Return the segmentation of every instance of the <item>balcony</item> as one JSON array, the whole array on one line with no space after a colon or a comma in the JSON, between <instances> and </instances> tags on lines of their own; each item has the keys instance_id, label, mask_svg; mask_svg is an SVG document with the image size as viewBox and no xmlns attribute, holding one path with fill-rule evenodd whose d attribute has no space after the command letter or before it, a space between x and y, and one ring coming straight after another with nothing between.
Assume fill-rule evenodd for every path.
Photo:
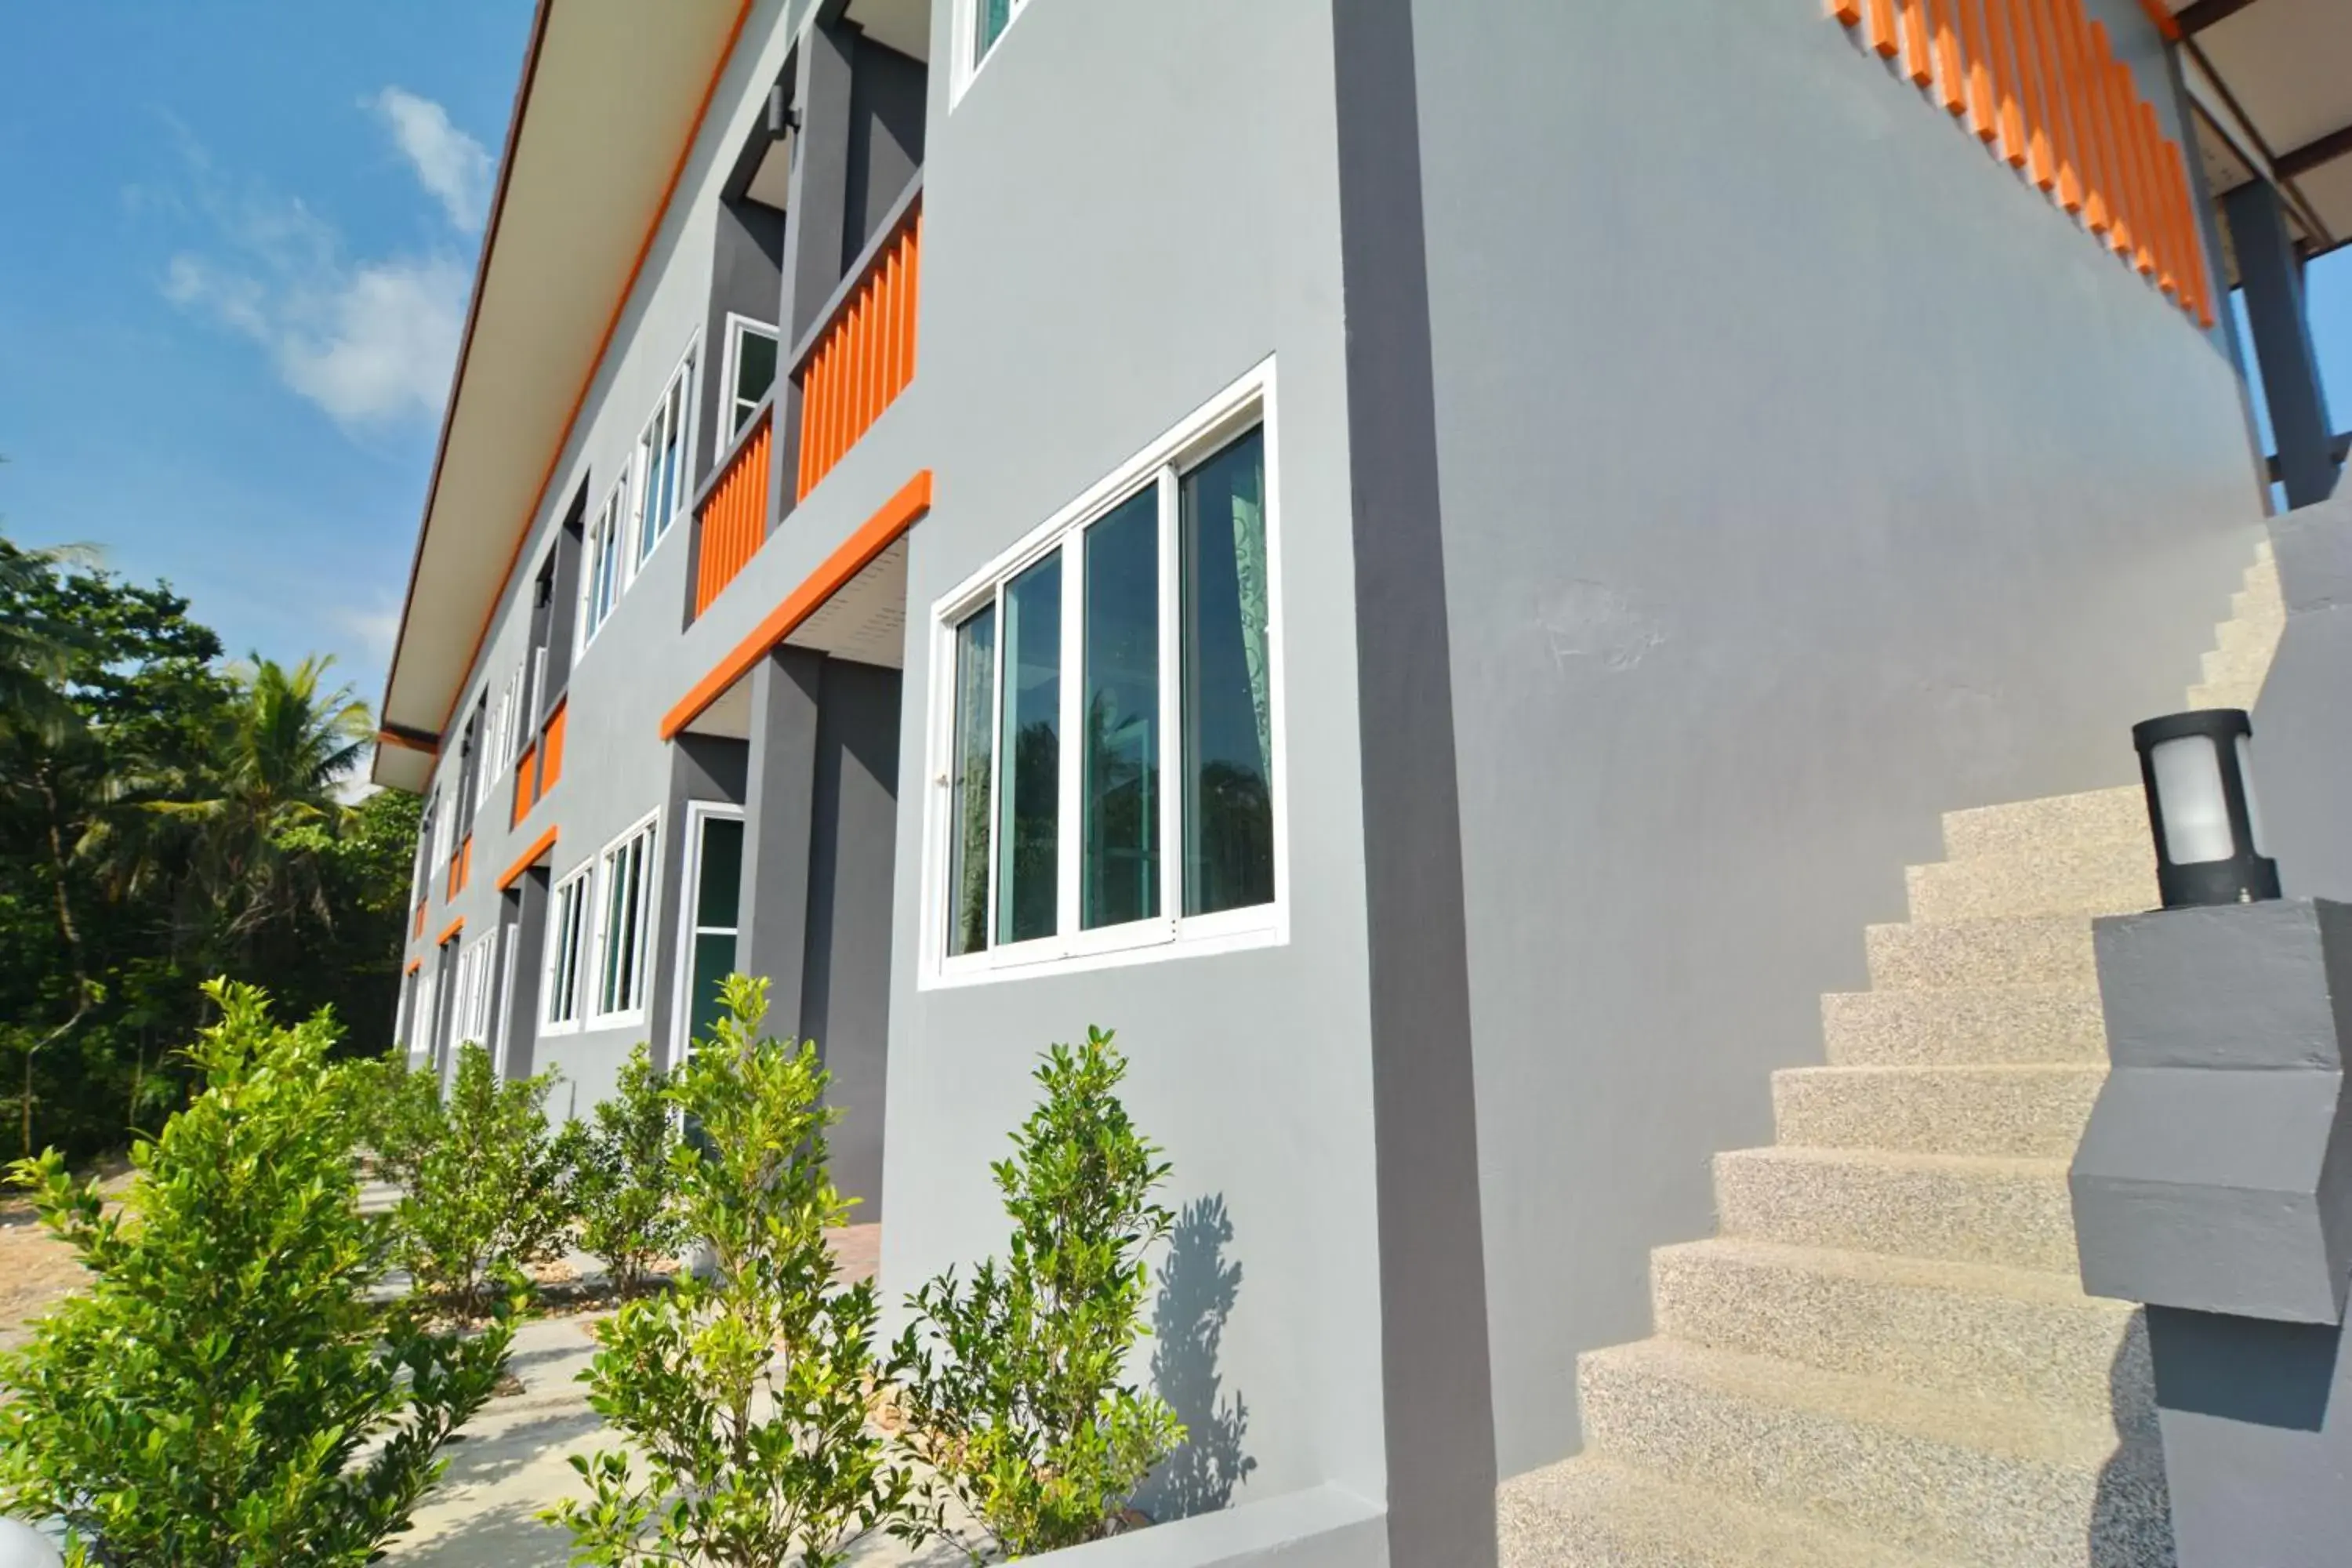
<instances>
[{"instance_id":1,"label":"balcony","mask_svg":"<svg viewBox=\"0 0 2352 1568\"><path fill-rule=\"evenodd\" d=\"M921 196L919 176L836 292L818 323L793 353L786 374L797 381L802 394L795 496L803 500L913 379L916 364L919 285Z\"/></svg>"},{"instance_id":2,"label":"balcony","mask_svg":"<svg viewBox=\"0 0 2352 1568\"><path fill-rule=\"evenodd\" d=\"M515 770L515 791L510 826L519 826L559 780L562 771L567 701L559 700L549 717L539 738L519 757Z\"/></svg>"},{"instance_id":3,"label":"balcony","mask_svg":"<svg viewBox=\"0 0 2352 1568\"><path fill-rule=\"evenodd\" d=\"M700 617L763 543L769 510L773 410L772 395L753 416L697 502L695 512L698 542L693 615Z\"/></svg>"}]
</instances>

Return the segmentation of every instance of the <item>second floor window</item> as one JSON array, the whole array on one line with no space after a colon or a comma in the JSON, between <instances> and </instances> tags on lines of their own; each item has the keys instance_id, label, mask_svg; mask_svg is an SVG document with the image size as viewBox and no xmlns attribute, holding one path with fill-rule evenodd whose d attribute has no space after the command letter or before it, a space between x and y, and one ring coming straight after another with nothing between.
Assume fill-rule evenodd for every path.
<instances>
[{"instance_id":1,"label":"second floor window","mask_svg":"<svg viewBox=\"0 0 2352 1568\"><path fill-rule=\"evenodd\" d=\"M1072 958L1111 950L1278 932L1276 663L1264 389L1255 388L1140 461L1013 556L1007 569L947 602L940 657L944 973Z\"/></svg>"},{"instance_id":2,"label":"second floor window","mask_svg":"<svg viewBox=\"0 0 2352 1568\"><path fill-rule=\"evenodd\" d=\"M1025 5L1027 0L969 0L972 23L968 71L976 71L1014 17Z\"/></svg>"},{"instance_id":3,"label":"second floor window","mask_svg":"<svg viewBox=\"0 0 2352 1568\"><path fill-rule=\"evenodd\" d=\"M740 436L774 384L780 348L774 328L744 317L730 315L723 382L730 402L727 440Z\"/></svg>"},{"instance_id":4,"label":"second floor window","mask_svg":"<svg viewBox=\"0 0 2352 1568\"><path fill-rule=\"evenodd\" d=\"M638 441L635 461L638 490L635 511L635 542L633 569L646 561L688 500L688 422L695 357L691 351L674 374Z\"/></svg>"},{"instance_id":5,"label":"second floor window","mask_svg":"<svg viewBox=\"0 0 2352 1568\"><path fill-rule=\"evenodd\" d=\"M585 542L586 569L583 574L581 645L585 647L617 605L625 582L625 533L628 496L626 481L615 483L589 525Z\"/></svg>"}]
</instances>

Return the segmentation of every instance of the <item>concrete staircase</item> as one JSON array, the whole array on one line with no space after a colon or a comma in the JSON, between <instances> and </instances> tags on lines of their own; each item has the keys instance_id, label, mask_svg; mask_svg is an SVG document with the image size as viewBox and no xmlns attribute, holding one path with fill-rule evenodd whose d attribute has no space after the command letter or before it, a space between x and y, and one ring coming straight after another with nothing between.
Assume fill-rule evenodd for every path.
<instances>
[{"instance_id":1,"label":"concrete staircase","mask_svg":"<svg viewBox=\"0 0 2352 1568\"><path fill-rule=\"evenodd\" d=\"M2090 933L2093 916L2153 907L2157 895L2146 808L2137 785L1948 814L1944 862L1908 869L1910 922L1866 931L1871 991L1822 998L1828 1064L1774 1075L1775 1145L1717 1156L1717 1237L1657 1250L1651 1268L1656 1337L1580 1359L1585 1453L1505 1484L1497 1500L1506 1568L2138 1568L2174 1562L2143 1328L2136 1310L2081 1292L2065 1176L2107 1065ZM2266 542L2189 700L2195 706L2252 706L2285 618Z\"/></svg>"}]
</instances>

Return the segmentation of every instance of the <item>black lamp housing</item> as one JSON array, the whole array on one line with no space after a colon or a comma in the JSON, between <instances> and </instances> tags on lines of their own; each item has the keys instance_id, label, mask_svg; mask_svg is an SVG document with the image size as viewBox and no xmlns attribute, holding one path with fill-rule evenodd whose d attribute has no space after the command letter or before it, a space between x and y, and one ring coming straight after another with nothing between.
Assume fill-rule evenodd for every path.
<instances>
[{"instance_id":1,"label":"black lamp housing","mask_svg":"<svg viewBox=\"0 0 2352 1568\"><path fill-rule=\"evenodd\" d=\"M2133 729L2157 850L2160 896L2165 908L2243 903L2281 898L2277 863L2263 853L2259 815L2250 775L2251 720L2242 709L2213 709L2174 714L2142 721Z\"/></svg>"}]
</instances>

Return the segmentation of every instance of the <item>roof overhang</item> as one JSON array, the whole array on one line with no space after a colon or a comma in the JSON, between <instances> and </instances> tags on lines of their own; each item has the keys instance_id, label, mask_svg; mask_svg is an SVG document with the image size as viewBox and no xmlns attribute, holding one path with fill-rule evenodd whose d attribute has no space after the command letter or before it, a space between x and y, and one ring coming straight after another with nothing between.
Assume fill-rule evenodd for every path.
<instances>
[{"instance_id":1,"label":"roof overhang","mask_svg":"<svg viewBox=\"0 0 2352 1568\"><path fill-rule=\"evenodd\" d=\"M380 719L388 743L376 748L375 782L415 790L425 785L499 599L554 477L565 443L647 255L747 13L750 0L540 0L515 101L425 503Z\"/></svg>"},{"instance_id":2,"label":"roof overhang","mask_svg":"<svg viewBox=\"0 0 2352 1568\"><path fill-rule=\"evenodd\" d=\"M2256 179L2267 179L2281 190L2297 238L2310 256L2352 242L2352 15L2344 0L2163 0L2182 45L2184 78L2200 111L2198 133L2209 181L2218 196Z\"/></svg>"}]
</instances>

